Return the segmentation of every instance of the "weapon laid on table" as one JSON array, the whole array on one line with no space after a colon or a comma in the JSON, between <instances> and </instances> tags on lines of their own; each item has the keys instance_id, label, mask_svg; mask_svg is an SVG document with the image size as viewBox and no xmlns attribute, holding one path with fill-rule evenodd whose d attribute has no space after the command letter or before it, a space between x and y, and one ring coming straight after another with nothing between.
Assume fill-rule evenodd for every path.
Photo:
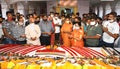
<instances>
[{"instance_id":1,"label":"weapon laid on table","mask_svg":"<svg viewBox=\"0 0 120 69\"><path fill-rule=\"evenodd\" d=\"M108 56L112 56L114 54L104 46L102 48L105 52L107 55Z\"/></svg>"},{"instance_id":2,"label":"weapon laid on table","mask_svg":"<svg viewBox=\"0 0 120 69\"><path fill-rule=\"evenodd\" d=\"M113 52L120 56L120 52L118 51L114 48L111 48L115 51Z\"/></svg>"}]
</instances>

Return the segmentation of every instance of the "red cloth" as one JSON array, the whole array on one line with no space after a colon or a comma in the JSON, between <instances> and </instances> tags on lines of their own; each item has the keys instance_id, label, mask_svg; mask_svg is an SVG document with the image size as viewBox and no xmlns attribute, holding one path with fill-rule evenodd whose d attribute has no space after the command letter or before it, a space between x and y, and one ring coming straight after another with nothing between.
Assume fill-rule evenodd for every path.
<instances>
[{"instance_id":1,"label":"red cloth","mask_svg":"<svg viewBox=\"0 0 120 69\"><path fill-rule=\"evenodd\" d=\"M118 23L119 25L120 28L120 22Z\"/></svg>"},{"instance_id":2,"label":"red cloth","mask_svg":"<svg viewBox=\"0 0 120 69\"><path fill-rule=\"evenodd\" d=\"M54 45L55 39L55 35L54 31L51 35L51 45ZM52 21L52 25L54 28L55 30L55 26L53 22Z\"/></svg>"}]
</instances>

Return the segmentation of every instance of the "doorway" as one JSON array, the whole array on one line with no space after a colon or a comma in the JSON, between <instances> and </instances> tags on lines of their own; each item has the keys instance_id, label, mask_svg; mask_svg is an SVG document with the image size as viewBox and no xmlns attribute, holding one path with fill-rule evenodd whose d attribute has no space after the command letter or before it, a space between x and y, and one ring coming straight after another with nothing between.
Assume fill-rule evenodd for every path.
<instances>
[{"instance_id":1,"label":"doorway","mask_svg":"<svg viewBox=\"0 0 120 69\"><path fill-rule=\"evenodd\" d=\"M74 13L74 9L72 8L62 8L59 10L61 10L60 14L61 12L61 15L69 16L73 14Z\"/></svg>"}]
</instances>

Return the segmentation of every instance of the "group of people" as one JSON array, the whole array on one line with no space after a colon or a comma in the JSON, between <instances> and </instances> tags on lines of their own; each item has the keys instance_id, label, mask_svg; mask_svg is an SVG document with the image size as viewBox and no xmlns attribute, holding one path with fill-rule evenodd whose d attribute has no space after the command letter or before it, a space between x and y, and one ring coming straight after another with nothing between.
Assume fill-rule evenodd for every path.
<instances>
[{"instance_id":1,"label":"group of people","mask_svg":"<svg viewBox=\"0 0 120 69\"><path fill-rule=\"evenodd\" d=\"M103 19L99 17L94 13L90 13L84 14L82 15L82 19L79 15L79 13L74 14L67 16L63 15L59 16L61 15L58 13L56 13L50 12L50 15L42 15L38 16L36 13L30 14L29 14L26 19L23 14L18 13L15 15L13 15L13 13L9 11L6 12L7 18L6 20L3 20L1 16L0 21L0 32L1 30L0 38L1 36L0 42L4 44L24 44L37 45L41 45L45 46L50 45L59 44L70 47L72 46L81 47L87 46L92 47L105 46L110 47L114 47L115 40L119 37L119 30L120 16L118 15L114 12L112 12L104 16ZM118 41L119 43L119 40Z\"/></svg>"}]
</instances>

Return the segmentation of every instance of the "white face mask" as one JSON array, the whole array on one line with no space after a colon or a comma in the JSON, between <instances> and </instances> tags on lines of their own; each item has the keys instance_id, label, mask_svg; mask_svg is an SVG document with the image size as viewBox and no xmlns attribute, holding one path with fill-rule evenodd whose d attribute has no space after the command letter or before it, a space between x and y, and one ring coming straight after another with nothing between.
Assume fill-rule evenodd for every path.
<instances>
[{"instance_id":1,"label":"white face mask","mask_svg":"<svg viewBox=\"0 0 120 69\"><path fill-rule=\"evenodd\" d=\"M21 22L19 22L19 25L23 25L23 23Z\"/></svg>"},{"instance_id":2,"label":"white face mask","mask_svg":"<svg viewBox=\"0 0 120 69\"><path fill-rule=\"evenodd\" d=\"M80 29L80 27L75 27L76 30Z\"/></svg>"},{"instance_id":3,"label":"white face mask","mask_svg":"<svg viewBox=\"0 0 120 69\"><path fill-rule=\"evenodd\" d=\"M89 24L90 23L86 23L87 27Z\"/></svg>"},{"instance_id":4,"label":"white face mask","mask_svg":"<svg viewBox=\"0 0 120 69\"><path fill-rule=\"evenodd\" d=\"M95 25L96 22L94 21L89 23L91 24L89 25Z\"/></svg>"},{"instance_id":5,"label":"white face mask","mask_svg":"<svg viewBox=\"0 0 120 69\"><path fill-rule=\"evenodd\" d=\"M76 29L77 30L81 28L79 26L75 26L74 24L73 29L73 30Z\"/></svg>"},{"instance_id":6,"label":"white face mask","mask_svg":"<svg viewBox=\"0 0 120 69\"><path fill-rule=\"evenodd\" d=\"M50 15L52 17L55 15Z\"/></svg>"},{"instance_id":7,"label":"white face mask","mask_svg":"<svg viewBox=\"0 0 120 69\"><path fill-rule=\"evenodd\" d=\"M109 20L109 22L114 22L114 20Z\"/></svg>"},{"instance_id":8,"label":"white face mask","mask_svg":"<svg viewBox=\"0 0 120 69\"><path fill-rule=\"evenodd\" d=\"M44 20L42 19L41 17L40 21Z\"/></svg>"},{"instance_id":9,"label":"white face mask","mask_svg":"<svg viewBox=\"0 0 120 69\"><path fill-rule=\"evenodd\" d=\"M55 20L59 19L57 18L59 17L55 17Z\"/></svg>"},{"instance_id":10,"label":"white face mask","mask_svg":"<svg viewBox=\"0 0 120 69\"><path fill-rule=\"evenodd\" d=\"M66 23L70 23L70 21L66 21Z\"/></svg>"}]
</instances>

